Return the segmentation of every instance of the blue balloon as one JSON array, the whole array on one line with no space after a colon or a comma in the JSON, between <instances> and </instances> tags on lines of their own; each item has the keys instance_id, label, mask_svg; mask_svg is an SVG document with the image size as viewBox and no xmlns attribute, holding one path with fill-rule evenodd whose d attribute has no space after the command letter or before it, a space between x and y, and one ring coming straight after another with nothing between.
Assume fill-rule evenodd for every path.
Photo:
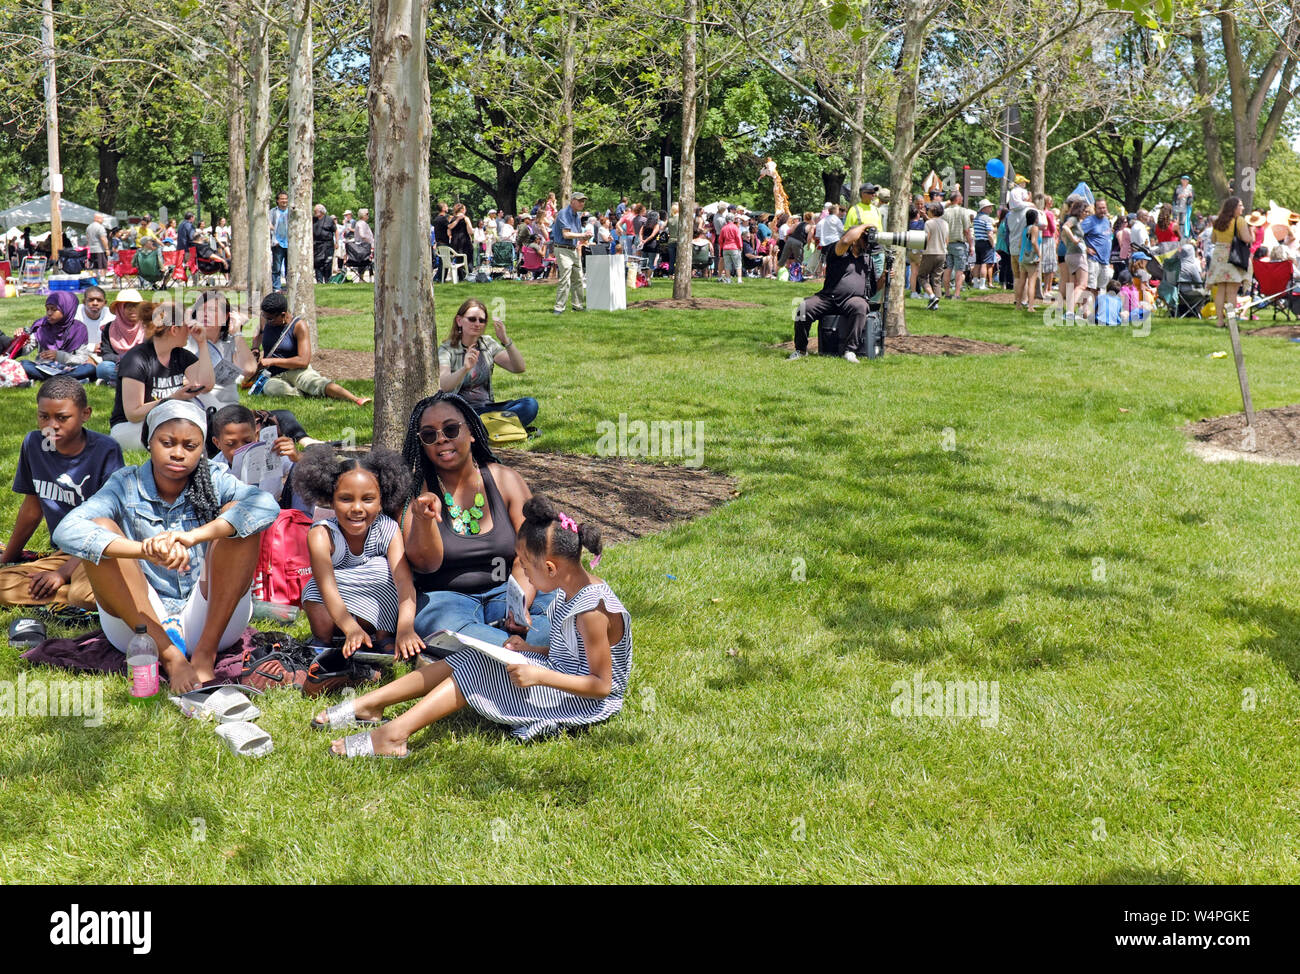
<instances>
[{"instance_id":1,"label":"blue balloon","mask_svg":"<svg viewBox=\"0 0 1300 974\"><path fill-rule=\"evenodd\" d=\"M986 169L989 176L996 179L1001 179L1005 174L1005 170L1004 165L1001 159L994 158L987 161L986 165Z\"/></svg>"}]
</instances>

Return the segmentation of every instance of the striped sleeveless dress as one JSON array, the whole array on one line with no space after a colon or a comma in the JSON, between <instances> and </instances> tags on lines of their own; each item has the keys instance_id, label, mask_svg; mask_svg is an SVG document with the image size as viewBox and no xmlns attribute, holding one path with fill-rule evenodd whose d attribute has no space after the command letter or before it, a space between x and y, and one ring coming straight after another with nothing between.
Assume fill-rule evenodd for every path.
<instances>
[{"instance_id":1,"label":"striped sleeveless dress","mask_svg":"<svg viewBox=\"0 0 1300 974\"><path fill-rule=\"evenodd\" d=\"M624 632L620 641L611 647L612 683L610 694L602 699L583 697L548 686L516 687L511 681L505 666L472 650L450 654L445 661L451 666L456 684L472 709L492 721L512 726L512 734L523 742L567 727L598 723L621 711L631 667L632 645L629 613L604 581L584 587L569 600L561 590L551 610L549 655L523 653L534 664L569 675L589 676L587 656L576 622L577 616L604 603L606 610L622 615Z\"/></svg>"},{"instance_id":2,"label":"striped sleeveless dress","mask_svg":"<svg viewBox=\"0 0 1300 974\"><path fill-rule=\"evenodd\" d=\"M329 529L333 546L331 560L339 593L348 611L354 618L368 622L378 631L394 634L397 624L398 596L387 559L388 549L398 529L396 522L381 512L368 531L360 556L352 553L336 520L331 518L318 521L312 527L323 524ZM304 588L302 602L323 602L314 577Z\"/></svg>"}]
</instances>

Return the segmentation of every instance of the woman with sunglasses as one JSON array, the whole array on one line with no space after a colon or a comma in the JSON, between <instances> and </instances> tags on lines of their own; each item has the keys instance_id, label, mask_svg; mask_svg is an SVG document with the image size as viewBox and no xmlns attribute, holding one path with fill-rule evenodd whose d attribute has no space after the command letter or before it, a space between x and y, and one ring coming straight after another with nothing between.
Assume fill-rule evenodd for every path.
<instances>
[{"instance_id":1,"label":"woman with sunglasses","mask_svg":"<svg viewBox=\"0 0 1300 974\"><path fill-rule=\"evenodd\" d=\"M458 393L478 413L500 410L514 411L524 428L532 425L540 409L536 398L526 397L498 402L493 400L491 378L494 364L514 373L522 373L526 370L523 356L507 334L504 323L499 319L493 322L496 340L486 334L487 310L482 301L471 297L463 303L456 315L448 339L439 346L439 386L442 391Z\"/></svg>"},{"instance_id":2,"label":"woman with sunglasses","mask_svg":"<svg viewBox=\"0 0 1300 974\"><path fill-rule=\"evenodd\" d=\"M538 594L515 557L516 535L524 520L523 508L532 493L518 473L500 464L488 446L486 431L470 404L454 393L440 392L419 402L413 409L403 445L403 457L412 471L416 495L403 511L400 520L407 560L412 569L417 596L416 632L423 637L446 628L503 646L510 633L524 635L528 643L543 645L549 641L549 625L545 613L555 593ZM519 584L530 619L507 619L507 590L510 575ZM509 629L494 626L505 622Z\"/></svg>"}]
</instances>

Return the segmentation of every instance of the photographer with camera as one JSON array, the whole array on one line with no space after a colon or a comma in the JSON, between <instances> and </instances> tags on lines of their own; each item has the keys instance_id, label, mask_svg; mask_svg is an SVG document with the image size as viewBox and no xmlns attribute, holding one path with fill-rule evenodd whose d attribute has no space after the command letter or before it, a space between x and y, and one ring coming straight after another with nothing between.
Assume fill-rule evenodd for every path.
<instances>
[{"instance_id":1,"label":"photographer with camera","mask_svg":"<svg viewBox=\"0 0 1300 974\"><path fill-rule=\"evenodd\" d=\"M875 228L864 223L859 223L846 232L825 254L826 274L822 290L801 301L795 319L795 350L788 356L788 360L797 360L807 355L810 323L829 315L841 315L852 319L851 329L843 344L845 360L854 364L858 361L856 351L860 346L868 312L869 271L868 266Z\"/></svg>"}]
</instances>

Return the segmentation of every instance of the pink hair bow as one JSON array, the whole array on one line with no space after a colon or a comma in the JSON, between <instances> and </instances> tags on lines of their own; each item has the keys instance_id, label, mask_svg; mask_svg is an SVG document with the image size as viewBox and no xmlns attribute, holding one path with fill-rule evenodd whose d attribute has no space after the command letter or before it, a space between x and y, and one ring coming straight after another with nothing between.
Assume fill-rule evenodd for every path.
<instances>
[{"instance_id":1,"label":"pink hair bow","mask_svg":"<svg viewBox=\"0 0 1300 974\"><path fill-rule=\"evenodd\" d=\"M562 528L574 532L575 534L579 532L578 525L566 513L560 513L557 517Z\"/></svg>"}]
</instances>

